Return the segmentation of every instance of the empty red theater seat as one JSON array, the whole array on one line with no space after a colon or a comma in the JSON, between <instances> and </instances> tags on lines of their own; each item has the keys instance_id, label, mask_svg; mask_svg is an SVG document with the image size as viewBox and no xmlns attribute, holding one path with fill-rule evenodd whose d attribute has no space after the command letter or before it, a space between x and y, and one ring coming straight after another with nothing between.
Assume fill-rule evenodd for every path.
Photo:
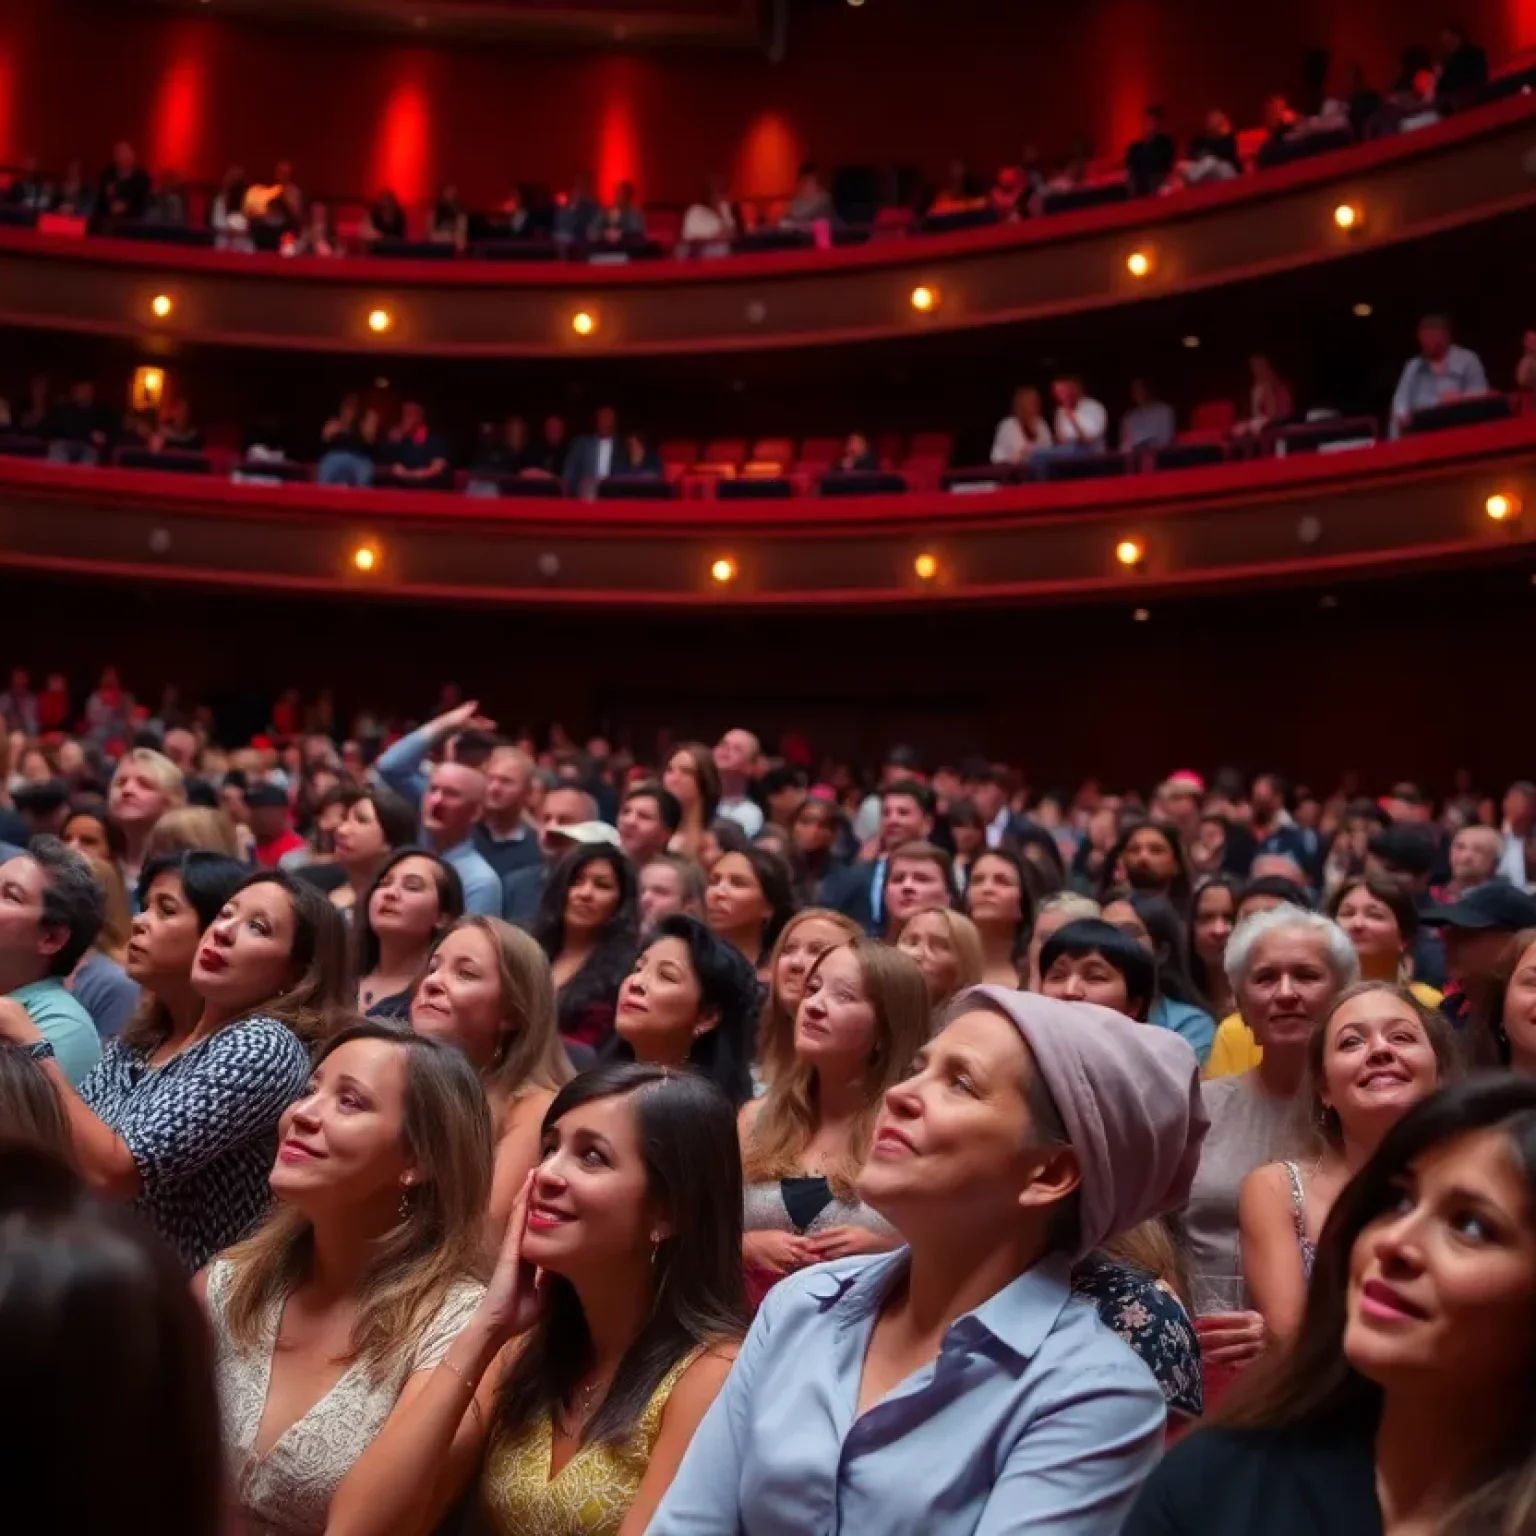
<instances>
[{"instance_id":1,"label":"empty red theater seat","mask_svg":"<svg viewBox=\"0 0 1536 1536\"><path fill-rule=\"evenodd\" d=\"M806 466L823 467L833 464L842 452L843 439L832 437L812 437L804 440L801 446L800 459Z\"/></svg>"},{"instance_id":2,"label":"empty red theater seat","mask_svg":"<svg viewBox=\"0 0 1536 1536\"><path fill-rule=\"evenodd\" d=\"M1236 408L1230 400L1209 400L1196 405L1191 415L1190 430L1196 432L1230 433L1236 421Z\"/></svg>"},{"instance_id":3,"label":"empty red theater seat","mask_svg":"<svg viewBox=\"0 0 1536 1536\"><path fill-rule=\"evenodd\" d=\"M702 465L721 466L734 470L746 462L747 454L746 442L740 438L729 440L717 440L707 443L704 447L700 461Z\"/></svg>"},{"instance_id":4,"label":"empty red theater seat","mask_svg":"<svg viewBox=\"0 0 1536 1536\"><path fill-rule=\"evenodd\" d=\"M751 457L753 461L773 463L781 467L787 467L795 459L793 441L786 437L760 439L753 445Z\"/></svg>"}]
</instances>

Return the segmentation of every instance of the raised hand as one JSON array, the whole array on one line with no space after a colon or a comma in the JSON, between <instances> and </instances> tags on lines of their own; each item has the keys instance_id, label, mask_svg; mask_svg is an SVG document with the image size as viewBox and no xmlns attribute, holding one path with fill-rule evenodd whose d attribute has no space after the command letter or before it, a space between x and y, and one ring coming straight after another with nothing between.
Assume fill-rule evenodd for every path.
<instances>
[{"instance_id":1,"label":"raised hand","mask_svg":"<svg viewBox=\"0 0 1536 1536\"><path fill-rule=\"evenodd\" d=\"M527 1331L538 1321L547 1299L546 1278L522 1257L522 1247L535 1170L530 1170L514 1204L494 1270L478 1309L483 1321L499 1342L504 1342Z\"/></svg>"}]
</instances>

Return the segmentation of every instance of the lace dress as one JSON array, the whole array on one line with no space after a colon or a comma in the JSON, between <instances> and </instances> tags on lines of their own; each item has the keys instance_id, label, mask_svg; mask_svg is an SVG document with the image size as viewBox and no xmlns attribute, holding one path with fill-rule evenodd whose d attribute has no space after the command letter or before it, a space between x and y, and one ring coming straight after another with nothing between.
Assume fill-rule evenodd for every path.
<instances>
[{"instance_id":1,"label":"lace dress","mask_svg":"<svg viewBox=\"0 0 1536 1536\"><path fill-rule=\"evenodd\" d=\"M437 1365L480 1301L484 1287L466 1280L452 1288L412 1355L401 1358L384 1377L375 1380L364 1363L350 1365L333 1387L260 1456L252 1452L267 1399L280 1307L275 1305L265 1323L261 1347L250 1353L241 1352L229 1337L224 1317L233 1266L221 1259L209 1267L207 1297L215 1344L215 1369L229 1479L241 1506L245 1536L323 1536L334 1491L388 1419L410 1374Z\"/></svg>"},{"instance_id":2,"label":"lace dress","mask_svg":"<svg viewBox=\"0 0 1536 1536\"><path fill-rule=\"evenodd\" d=\"M1316 1256L1316 1243L1307 1237L1304 1183L1299 1164L1293 1161L1283 1161L1281 1165L1285 1171L1290 1189L1293 1211L1293 1218L1301 1259L1304 1278L1309 1284Z\"/></svg>"}]
</instances>

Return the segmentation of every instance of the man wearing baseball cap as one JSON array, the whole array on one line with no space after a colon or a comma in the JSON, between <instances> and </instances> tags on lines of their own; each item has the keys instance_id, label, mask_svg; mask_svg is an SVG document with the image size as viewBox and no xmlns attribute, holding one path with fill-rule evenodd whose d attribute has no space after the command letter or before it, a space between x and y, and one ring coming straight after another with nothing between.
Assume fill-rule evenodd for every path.
<instances>
[{"instance_id":1,"label":"man wearing baseball cap","mask_svg":"<svg viewBox=\"0 0 1536 1536\"><path fill-rule=\"evenodd\" d=\"M1454 903L1429 906L1420 913L1422 922L1442 929L1449 987L1441 1009L1454 1025L1463 1026L1480 1000L1499 960L1515 932L1536 926L1536 899L1505 880L1494 880L1468 890Z\"/></svg>"}]
</instances>

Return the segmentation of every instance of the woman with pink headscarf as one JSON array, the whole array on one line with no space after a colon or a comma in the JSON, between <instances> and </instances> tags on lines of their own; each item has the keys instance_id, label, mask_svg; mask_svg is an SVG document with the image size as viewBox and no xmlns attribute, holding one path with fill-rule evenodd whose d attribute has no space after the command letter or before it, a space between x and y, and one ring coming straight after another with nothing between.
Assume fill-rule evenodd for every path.
<instances>
[{"instance_id":1,"label":"woman with pink headscarf","mask_svg":"<svg viewBox=\"0 0 1536 1536\"><path fill-rule=\"evenodd\" d=\"M1147 1029L1105 1009L984 985L962 993L905 1080L887 1092L857 1192L897 1230L905 1245L893 1253L831 1262L786 1279L766 1299L723 1390L704 1419L650 1528L648 1536L797 1536L812 1530L878 1531L884 1536L1114 1536L1164 1443L1165 1400L1150 1372L1071 1290L1074 1264L1110 1239L1183 1203L1205 1129L1194 1052L1171 1032Z\"/></svg>"}]
</instances>

